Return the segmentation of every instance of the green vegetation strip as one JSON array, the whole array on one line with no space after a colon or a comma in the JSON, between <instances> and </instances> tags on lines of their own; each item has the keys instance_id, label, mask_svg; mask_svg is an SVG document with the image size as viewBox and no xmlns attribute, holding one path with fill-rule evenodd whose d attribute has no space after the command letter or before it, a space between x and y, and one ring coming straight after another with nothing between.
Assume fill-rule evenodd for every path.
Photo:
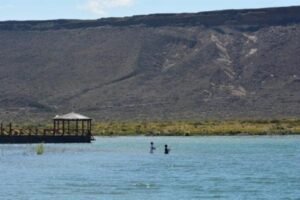
<instances>
[{"instance_id":1,"label":"green vegetation strip","mask_svg":"<svg viewBox=\"0 0 300 200\"><path fill-rule=\"evenodd\" d=\"M248 120L242 121L214 121L192 122L122 122L100 123L93 123L93 134L100 136L119 136L142 135L165 136L184 136L219 135L279 135L300 134L300 120L292 119L288 120L260 120L252 121Z\"/></svg>"},{"instance_id":2,"label":"green vegetation strip","mask_svg":"<svg viewBox=\"0 0 300 200\"><path fill-rule=\"evenodd\" d=\"M296 135L300 134L300 119L284 119L282 120L254 120L232 121L203 121L197 122L193 121L153 122L93 122L92 129L93 136L134 136L138 135L159 136L196 136L219 135ZM45 128L50 129L52 128L52 124L40 124L36 125L32 124L18 124L14 126L17 128L33 129L37 127L41 129Z\"/></svg>"}]
</instances>

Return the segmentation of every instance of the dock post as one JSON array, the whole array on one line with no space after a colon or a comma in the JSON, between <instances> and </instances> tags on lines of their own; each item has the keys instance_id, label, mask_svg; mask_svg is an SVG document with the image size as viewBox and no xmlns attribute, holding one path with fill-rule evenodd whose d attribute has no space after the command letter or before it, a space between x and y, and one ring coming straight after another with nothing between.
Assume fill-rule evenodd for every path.
<instances>
[{"instance_id":1,"label":"dock post","mask_svg":"<svg viewBox=\"0 0 300 200\"><path fill-rule=\"evenodd\" d=\"M55 136L56 132L56 120L54 120L53 123L53 136Z\"/></svg>"},{"instance_id":2,"label":"dock post","mask_svg":"<svg viewBox=\"0 0 300 200\"><path fill-rule=\"evenodd\" d=\"M62 124L62 135L64 135L65 131L65 121L63 119Z\"/></svg>"},{"instance_id":3,"label":"dock post","mask_svg":"<svg viewBox=\"0 0 300 200\"><path fill-rule=\"evenodd\" d=\"M84 120L82 120L82 137L84 134Z\"/></svg>"},{"instance_id":4,"label":"dock post","mask_svg":"<svg viewBox=\"0 0 300 200\"><path fill-rule=\"evenodd\" d=\"M9 135L12 135L12 123L9 123Z\"/></svg>"},{"instance_id":5,"label":"dock post","mask_svg":"<svg viewBox=\"0 0 300 200\"><path fill-rule=\"evenodd\" d=\"M56 132L58 136L60 133L60 121L58 119L57 124L57 129Z\"/></svg>"},{"instance_id":6,"label":"dock post","mask_svg":"<svg viewBox=\"0 0 300 200\"><path fill-rule=\"evenodd\" d=\"M89 123L89 133L91 137L92 134L92 120L90 120Z\"/></svg>"},{"instance_id":7,"label":"dock post","mask_svg":"<svg viewBox=\"0 0 300 200\"><path fill-rule=\"evenodd\" d=\"M78 135L79 131L78 119L77 121L76 119L76 137Z\"/></svg>"},{"instance_id":8,"label":"dock post","mask_svg":"<svg viewBox=\"0 0 300 200\"><path fill-rule=\"evenodd\" d=\"M4 135L3 128L3 123L1 123L1 135Z\"/></svg>"},{"instance_id":9,"label":"dock post","mask_svg":"<svg viewBox=\"0 0 300 200\"><path fill-rule=\"evenodd\" d=\"M69 132L67 132L69 136L70 134L70 121L68 119L67 124L67 131Z\"/></svg>"}]
</instances>

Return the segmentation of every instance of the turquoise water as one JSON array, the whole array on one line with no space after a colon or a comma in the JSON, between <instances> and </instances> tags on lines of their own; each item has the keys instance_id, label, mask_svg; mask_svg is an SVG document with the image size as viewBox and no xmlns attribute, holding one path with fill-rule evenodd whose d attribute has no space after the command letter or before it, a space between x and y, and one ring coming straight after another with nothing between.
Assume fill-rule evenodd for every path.
<instances>
[{"instance_id":1,"label":"turquoise water","mask_svg":"<svg viewBox=\"0 0 300 200\"><path fill-rule=\"evenodd\" d=\"M99 138L92 144L45 145L45 153L41 156L35 155L35 145L0 145L0 200L84 200L88 199L93 200L101 199L108 200L120 199L124 200L197 199L300 199L300 136L287 136L285 137L158 137L154 138L148 137L131 137ZM163 155L163 146L166 142L172 150L170 155ZM149 154L149 144L152 140L157 148L153 155Z\"/></svg>"}]
</instances>

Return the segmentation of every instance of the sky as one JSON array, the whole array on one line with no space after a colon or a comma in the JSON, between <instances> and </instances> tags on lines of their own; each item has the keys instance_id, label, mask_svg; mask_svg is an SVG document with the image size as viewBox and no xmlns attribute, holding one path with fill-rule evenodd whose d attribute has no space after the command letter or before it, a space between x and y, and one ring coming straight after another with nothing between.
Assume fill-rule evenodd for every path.
<instances>
[{"instance_id":1,"label":"sky","mask_svg":"<svg viewBox=\"0 0 300 200\"><path fill-rule=\"evenodd\" d=\"M34 20L57 19L96 19L106 17L118 17L156 13L171 13L194 12L217 10L230 9L253 8L291 6L300 5L300 0L0 0L0 21L11 20Z\"/></svg>"}]
</instances>

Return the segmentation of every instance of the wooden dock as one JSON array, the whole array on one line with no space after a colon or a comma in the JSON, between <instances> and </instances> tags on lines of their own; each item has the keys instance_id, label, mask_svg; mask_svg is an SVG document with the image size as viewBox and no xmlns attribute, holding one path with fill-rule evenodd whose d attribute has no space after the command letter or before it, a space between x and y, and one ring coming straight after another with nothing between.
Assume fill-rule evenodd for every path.
<instances>
[{"instance_id":1,"label":"wooden dock","mask_svg":"<svg viewBox=\"0 0 300 200\"><path fill-rule=\"evenodd\" d=\"M11 122L5 126L2 122L0 125L0 144L15 144L38 143L91 143L94 139L91 132L92 126L91 119L82 115L74 113L69 113L69 114L53 117L53 128L48 129L28 128L14 128Z\"/></svg>"},{"instance_id":2,"label":"wooden dock","mask_svg":"<svg viewBox=\"0 0 300 200\"><path fill-rule=\"evenodd\" d=\"M31 135L32 136L26 135L21 135L17 136L14 135L10 136L0 136L0 144L24 144L43 143L91 143L91 142L93 139L93 137L87 136L49 136L37 135L39 136Z\"/></svg>"}]
</instances>

